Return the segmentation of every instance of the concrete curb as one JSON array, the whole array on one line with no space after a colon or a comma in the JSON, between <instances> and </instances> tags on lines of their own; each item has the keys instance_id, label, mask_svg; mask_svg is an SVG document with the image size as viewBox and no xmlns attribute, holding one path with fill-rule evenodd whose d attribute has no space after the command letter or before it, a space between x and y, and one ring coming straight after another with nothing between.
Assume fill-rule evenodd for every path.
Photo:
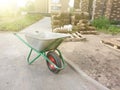
<instances>
[{"instance_id":1,"label":"concrete curb","mask_svg":"<svg viewBox=\"0 0 120 90\"><path fill-rule=\"evenodd\" d=\"M65 60L71 68L73 68L79 75L83 77L83 79L87 81L88 82L92 83L93 84L100 90L111 90L101 84L95 80L93 79L82 71L76 64L69 60L64 56L63 56Z\"/></svg>"}]
</instances>

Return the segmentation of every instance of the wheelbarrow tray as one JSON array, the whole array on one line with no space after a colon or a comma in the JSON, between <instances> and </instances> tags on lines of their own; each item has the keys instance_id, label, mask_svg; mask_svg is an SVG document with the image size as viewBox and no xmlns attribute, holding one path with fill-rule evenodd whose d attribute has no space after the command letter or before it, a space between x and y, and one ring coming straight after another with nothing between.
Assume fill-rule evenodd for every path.
<instances>
[{"instance_id":1,"label":"wheelbarrow tray","mask_svg":"<svg viewBox=\"0 0 120 90\"><path fill-rule=\"evenodd\" d=\"M42 51L46 49L46 50L50 50L55 49L59 46L66 37L69 37L69 35L57 33L49 32L42 32L40 33L26 33L25 36L27 41L32 47L38 51Z\"/></svg>"}]
</instances>

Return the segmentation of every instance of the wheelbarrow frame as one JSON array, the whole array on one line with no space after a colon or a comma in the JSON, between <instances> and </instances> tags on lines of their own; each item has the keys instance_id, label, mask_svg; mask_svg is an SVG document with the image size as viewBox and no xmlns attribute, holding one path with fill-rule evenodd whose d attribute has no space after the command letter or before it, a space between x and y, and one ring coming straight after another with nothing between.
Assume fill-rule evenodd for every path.
<instances>
[{"instance_id":1,"label":"wheelbarrow frame","mask_svg":"<svg viewBox=\"0 0 120 90\"><path fill-rule=\"evenodd\" d=\"M26 45L30 48L29 55L28 53L27 60L28 64L31 64L35 61L41 56L43 56L45 60L49 62L50 64L54 65L55 68L59 70L61 70L65 68L66 64L61 52L60 51L60 50L56 48L63 42L64 38L61 38L57 39L48 45L49 46L44 49L45 50L39 51L34 48L22 38L16 33L13 34ZM53 52L57 51L57 53L58 53L60 58L61 58L62 67L59 67L56 65L47 57L46 52L48 52L49 51L55 51ZM35 51L38 55L34 58L31 60L30 59L32 52L33 51ZM50 48L53 47L54 44L55 48L53 49Z\"/></svg>"}]
</instances>

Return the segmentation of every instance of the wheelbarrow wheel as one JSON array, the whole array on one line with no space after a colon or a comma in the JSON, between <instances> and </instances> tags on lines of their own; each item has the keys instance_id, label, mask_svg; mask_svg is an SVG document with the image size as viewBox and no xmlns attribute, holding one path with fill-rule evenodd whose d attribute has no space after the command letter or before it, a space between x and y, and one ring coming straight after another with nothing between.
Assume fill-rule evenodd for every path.
<instances>
[{"instance_id":1,"label":"wheelbarrow wheel","mask_svg":"<svg viewBox=\"0 0 120 90\"><path fill-rule=\"evenodd\" d=\"M47 53L47 56L51 62L53 62L57 67L61 68L62 64L61 66L61 59L58 55L58 54L52 51L51 51ZM54 65L53 66L50 62L46 61L47 63L47 65L50 71L52 71L53 73L57 73L61 70L59 69L57 69Z\"/></svg>"}]
</instances>

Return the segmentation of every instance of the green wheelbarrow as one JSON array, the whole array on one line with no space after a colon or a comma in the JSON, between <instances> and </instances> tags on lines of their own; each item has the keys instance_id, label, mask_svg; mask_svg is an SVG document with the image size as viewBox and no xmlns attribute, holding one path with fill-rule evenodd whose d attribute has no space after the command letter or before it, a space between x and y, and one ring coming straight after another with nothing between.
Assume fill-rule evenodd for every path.
<instances>
[{"instance_id":1,"label":"green wheelbarrow","mask_svg":"<svg viewBox=\"0 0 120 90\"><path fill-rule=\"evenodd\" d=\"M25 33L25 36L26 40L25 40L22 38L21 37L18 33L14 33L15 36L18 37L19 41L20 40L29 47L30 47L30 51L27 58L27 62L30 64L31 64L35 61L41 56L43 56L46 61L48 67L50 71L54 72L52 73L57 73L63 69L65 68L66 64L61 53L59 49L57 49L60 44L62 43L65 38L69 37L69 35L65 34L56 33L50 32L44 32L38 33L40 32L37 32L33 33ZM32 52L33 51L35 51L37 54L37 56L31 60L30 59Z\"/></svg>"}]
</instances>

